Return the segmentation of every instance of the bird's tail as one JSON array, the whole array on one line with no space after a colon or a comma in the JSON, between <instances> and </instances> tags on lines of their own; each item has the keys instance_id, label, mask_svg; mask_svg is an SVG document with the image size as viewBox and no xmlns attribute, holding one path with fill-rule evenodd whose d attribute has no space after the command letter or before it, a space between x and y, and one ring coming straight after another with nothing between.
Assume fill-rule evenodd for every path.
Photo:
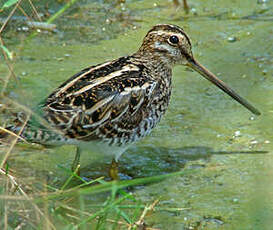
<instances>
[{"instance_id":1,"label":"bird's tail","mask_svg":"<svg viewBox=\"0 0 273 230\"><path fill-rule=\"evenodd\" d=\"M25 113L21 112L16 114L16 118L11 122L11 125L8 125L4 128L0 128L0 144L10 144L13 139L16 138L21 141L32 143L36 143L44 145L58 145L63 142L67 141L67 138L62 135L58 130L53 128L47 127L47 124L42 124L37 121L34 116L28 117Z\"/></svg>"},{"instance_id":2,"label":"bird's tail","mask_svg":"<svg viewBox=\"0 0 273 230\"><path fill-rule=\"evenodd\" d=\"M24 135L23 135L27 122L27 117L24 113L20 112L16 114L15 113L15 117L11 123L4 127L1 127L0 132L0 143L7 143L5 144L11 143L11 141L15 138L20 139L18 140L23 141L24 139Z\"/></svg>"}]
</instances>

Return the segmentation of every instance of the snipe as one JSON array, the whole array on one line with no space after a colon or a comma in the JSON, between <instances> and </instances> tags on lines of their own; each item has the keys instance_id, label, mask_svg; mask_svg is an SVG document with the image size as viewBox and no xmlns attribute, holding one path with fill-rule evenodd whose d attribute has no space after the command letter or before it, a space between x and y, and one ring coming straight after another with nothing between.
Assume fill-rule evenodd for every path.
<instances>
[{"instance_id":1,"label":"snipe","mask_svg":"<svg viewBox=\"0 0 273 230\"><path fill-rule=\"evenodd\" d=\"M171 83L172 69L175 65L184 65L192 68L240 103L253 113L259 115L259 111L236 93L203 66L197 62L192 53L192 47L189 37L181 27L174 25L163 24L155 26L147 33L139 50L134 54L87 68L74 75L55 90L40 107L42 116L49 125L33 125L31 118L21 136L30 141L48 145L73 144L80 146L86 146L100 153L114 154L116 162L122 153L129 145L147 135L157 124L167 109L171 94L172 87ZM79 163L80 152L78 150L73 168ZM21 126L11 126L10 130L17 132Z\"/></svg>"}]
</instances>

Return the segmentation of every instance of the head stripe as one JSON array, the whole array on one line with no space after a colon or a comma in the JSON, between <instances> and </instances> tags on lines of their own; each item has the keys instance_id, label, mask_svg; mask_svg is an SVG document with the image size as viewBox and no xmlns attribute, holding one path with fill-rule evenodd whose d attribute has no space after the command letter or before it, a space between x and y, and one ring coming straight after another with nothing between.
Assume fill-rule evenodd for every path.
<instances>
[{"instance_id":1,"label":"head stripe","mask_svg":"<svg viewBox=\"0 0 273 230\"><path fill-rule=\"evenodd\" d=\"M189 43L192 47L191 42L189 38L182 28L179 27L175 25L163 24L159 24L155 26L148 32L148 34L152 33L156 33L160 35L161 34L166 34L166 32L169 32L171 36L172 32L173 33L181 34L186 38L188 43Z\"/></svg>"}]
</instances>

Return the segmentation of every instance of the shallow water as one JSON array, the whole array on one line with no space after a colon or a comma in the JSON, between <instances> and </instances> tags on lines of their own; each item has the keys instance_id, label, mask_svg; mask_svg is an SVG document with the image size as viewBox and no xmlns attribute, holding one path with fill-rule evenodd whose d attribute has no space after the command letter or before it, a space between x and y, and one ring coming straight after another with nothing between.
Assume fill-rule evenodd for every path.
<instances>
[{"instance_id":1,"label":"shallow water","mask_svg":"<svg viewBox=\"0 0 273 230\"><path fill-rule=\"evenodd\" d=\"M79 9L79 18L68 25L63 24L65 20L59 20L60 25L59 32L51 34L42 33L21 47L15 42L25 37L25 34L15 33L16 39L12 38L11 32L7 33L9 47L19 53L15 64L15 72L21 78L18 83L10 82L8 89L10 97L32 108L62 82L83 68L98 63L132 53L138 48L147 30L156 23L170 23L182 26L192 39L194 56L242 96L252 102L263 114L257 118L197 74L182 67L175 67L173 74L173 92L169 110L157 128L149 136L127 151L121 159L120 166L122 174L133 178L157 175L183 170L184 167L198 169L198 174L176 177L135 190L136 196L144 202L151 202L159 197L162 205L191 209L179 213L163 212L156 212L148 218L148 222L161 229L181 229L192 226L200 229L270 229L273 206L272 182L273 170L273 100L273 75L272 2L268 1L264 4L259 4L255 1L188 1L193 10L187 16L182 9L175 10L171 2L163 1L127 1L123 9L116 9L124 12L121 20L114 12L112 16L113 23L109 25L105 20L112 15L106 10L109 5L96 3L81 3ZM21 146L11 157L11 167L22 168L21 176L28 171L29 176L51 175L55 183L63 180L62 175L58 176L59 164L69 167L68 158L72 158L75 151L75 147L67 146L51 149L37 147L33 148ZM109 160L102 157L82 169L81 175L94 179L99 175L106 175ZM7 71L5 65L1 61L0 70L2 77ZM94 20L98 17L105 17L104 21ZM91 203L100 201L101 197L97 200L93 197ZM256 153L263 150L269 152L265 154Z\"/></svg>"}]
</instances>

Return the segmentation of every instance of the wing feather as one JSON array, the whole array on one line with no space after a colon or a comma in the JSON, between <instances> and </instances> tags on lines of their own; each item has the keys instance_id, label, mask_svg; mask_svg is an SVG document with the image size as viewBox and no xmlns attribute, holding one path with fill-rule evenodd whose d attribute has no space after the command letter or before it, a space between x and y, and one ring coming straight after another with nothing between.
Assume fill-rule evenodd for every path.
<instances>
[{"instance_id":1,"label":"wing feather","mask_svg":"<svg viewBox=\"0 0 273 230\"><path fill-rule=\"evenodd\" d=\"M149 105L152 95L157 84L155 80L148 77L141 77L144 72L144 66L129 64L125 65L127 60L122 60L118 59L111 63L99 65L102 68L92 67L82 71L78 74L74 76L64 84L59 87L54 93L50 95L43 106L44 116L47 121L66 135L72 138L83 139L89 138L94 139L98 138L95 131L103 126L117 122L122 122L125 117L134 117ZM109 64L116 67L109 68ZM97 73L101 70L101 74ZM135 122L134 118L131 122ZM107 68L107 71L102 69Z\"/></svg>"}]
</instances>

